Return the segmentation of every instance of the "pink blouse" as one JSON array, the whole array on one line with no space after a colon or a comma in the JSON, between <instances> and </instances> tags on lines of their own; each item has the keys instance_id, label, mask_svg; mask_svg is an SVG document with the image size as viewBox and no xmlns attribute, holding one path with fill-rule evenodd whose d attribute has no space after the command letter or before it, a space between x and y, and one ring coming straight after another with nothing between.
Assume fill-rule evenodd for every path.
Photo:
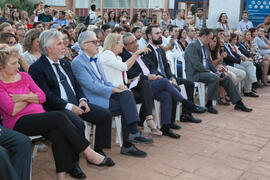
<instances>
[{"instance_id":1,"label":"pink blouse","mask_svg":"<svg viewBox=\"0 0 270 180\"><path fill-rule=\"evenodd\" d=\"M3 119L3 126L10 129L13 129L18 119L25 115L32 114L42 113L45 112L41 104L42 103L46 102L46 97L44 93L34 82L30 76L26 73L22 72L17 72L21 75L21 79L19 81L11 83L4 83L4 82L0 80L0 98L1 96L0 105L0 113ZM31 92L37 95L39 99L40 103L28 103L28 105L16 115L12 117L12 113L14 109L14 105L15 105L10 95L8 94L28 94Z\"/></svg>"}]
</instances>

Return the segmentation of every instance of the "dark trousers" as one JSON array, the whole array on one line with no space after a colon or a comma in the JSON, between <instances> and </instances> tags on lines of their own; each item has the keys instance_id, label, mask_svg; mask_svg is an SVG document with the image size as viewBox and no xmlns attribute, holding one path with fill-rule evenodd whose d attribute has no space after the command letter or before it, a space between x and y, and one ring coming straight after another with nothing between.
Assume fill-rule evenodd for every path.
<instances>
[{"instance_id":1,"label":"dark trousers","mask_svg":"<svg viewBox=\"0 0 270 180\"><path fill-rule=\"evenodd\" d=\"M230 98L232 102L232 104L236 104L237 102L241 100L241 97L236 87L229 76L225 76L224 80L219 83L222 87L224 87L225 90L227 94Z\"/></svg>"},{"instance_id":2,"label":"dark trousers","mask_svg":"<svg viewBox=\"0 0 270 180\"><path fill-rule=\"evenodd\" d=\"M153 94L152 89L148 80L140 80L138 83L138 85L136 87L132 88L132 93L133 91L134 98L137 104L142 103L140 110L139 117L140 115L140 122L142 125L144 121L146 116L152 115L153 98Z\"/></svg>"},{"instance_id":3,"label":"dark trousers","mask_svg":"<svg viewBox=\"0 0 270 180\"><path fill-rule=\"evenodd\" d=\"M262 65L259 63L254 63L254 65L256 68L256 76L258 81L262 80Z\"/></svg>"},{"instance_id":4,"label":"dark trousers","mask_svg":"<svg viewBox=\"0 0 270 180\"><path fill-rule=\"evenodd\" d=\"M181 78L177 78L176 80L178 85L180 85L184 84L186 91L188 100L192 102L194 102L194 82L191 81L186 79ZM175 122L176 114L177 103L174 99L173 101L172 104L172 111L171 122ZM191 114L189 110L184 106L182 106L182 114ZM180 90L179 88L178 90Z\"/></svg>"},{"instance_id":5,"label":"dark trousers","mask_svg":"<svg viewBox=\"0 0 270 180\"><path fill-rule=\"evenodd\" d=\"M72 169L76 160L74 159L75 155L83 151L89 146L89 142L85 138L81 136L81 133L70 120L67 115L63 112L57 111L48 112L37 114L33 114L25 115L20 118L15 125L14 130L18 131L29 136L40 135L44 136L52 142L52 148L55 161L56 169L56 173L62 172L66 172Z\"/></svg>"},{"instance_id":6,"label":"dark trousers","mask_svg":"<svg viewBox=\"0 0 270 180\"><path fill-rule=\"evenodd\" d=\"M79 116L68 110L64 111L69 118L73 123L79 130L84 137L84 125L83 120L92 123L96 125L95 144L94 150L101 150L104 148L110 148L111 146L111 124L112 116L110 111L99 106L92 104L89 103L88 105L90 109L91 110L87 113L83 114Z\"/></svg>"},{"instance_id":7,"label":"dark trousers","mask_svg":"<svg viewBox=\"0 0 270 180\"><path fill-rule=\"evenodd\" d=\"M167 78L163 78L163 79L156 80L154 81L150 81L150 84L152 88L154 94L154 98L161 102L161 120L162 124L171 124L172 108L172 101L180 102L181 101L184 99L183 97L174 85L170 83L168 79Z\"/></svg>"},{"instance_id":8,"label":"dark trousers","mask_svg":"<svg viewBox=\"0 0 270 180\"><path fill-rule=\"evenodd\" d=\"M30 139L26 136L18 132L7 129L3 127L0 127L1 131L0 140L0 179L3 180L28 180L30 179L31 157L31 143Z\"/></svg>"},{"instance_id":9,"label":"dark trousers","mask_svg":"<svg viewBox=\"0 0 270 180\"><path fill-rule=\"evenodd\" d=\"M122 116L121 120L122 126L122 130L123 140L124 142L128 142L129 129L128 126L130 124L139 122L139 118L138 113L136 107L136 105L132 92L128 90L127 90L120 93L112 94L110 98L109 110L110 110L113 116L123 115Z\"/></svg>"}]
</instances>

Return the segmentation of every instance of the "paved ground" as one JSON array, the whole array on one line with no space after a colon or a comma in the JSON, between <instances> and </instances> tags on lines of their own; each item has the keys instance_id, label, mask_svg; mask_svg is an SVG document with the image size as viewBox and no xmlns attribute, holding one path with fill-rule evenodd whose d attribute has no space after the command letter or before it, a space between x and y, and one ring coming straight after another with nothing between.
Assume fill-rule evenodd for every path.
<instances>
[{"instance_id":1,"label":"paved ground","mask_svg":"<svg viewBox=\"0 0 270 180\"><path fill-rule=\"evenodd\" d=\"M85 160L81 156L80 166L87 175L87 180L194 180L270 180L270 174L270 88L258 89L261 98L244 98L244 102L249 106L254 108L253 113L246 113L234 111L232 106L227 107L221 106L216 107L220 112L217 116L207 113L195 116L203 119L203 123L199 124L181 123L182 129L177 132L182 135L181 139L175 140L167 137L155 138L154 145L136 145L141 149L147 151L148 155L146 158L136 158L120 155L120 148L117 144L113 144L111 151L105 151L108 156L112 157L116 164L113 168L104 168L88 167ZM56 177L53 157L51 151L47 152L39 152L33 161L33 180L50 180ZM73 179L69 177L66 179Z\"/></svg>"}]
</instances>

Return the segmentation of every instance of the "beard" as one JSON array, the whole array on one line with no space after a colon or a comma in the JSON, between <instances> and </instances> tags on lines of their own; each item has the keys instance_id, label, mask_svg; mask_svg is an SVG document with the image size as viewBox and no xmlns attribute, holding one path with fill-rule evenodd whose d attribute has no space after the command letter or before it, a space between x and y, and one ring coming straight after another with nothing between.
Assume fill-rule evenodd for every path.
<instances>
[{"instance_id":1,"label":"beard","mask_svg":"<svg viewBox=\"0 0 270 180\"><path fill-rule=\"evenodd\" d=\"M156 45L161 45L162 43L162 38L160 38L156 40L154 39L152 39L153 44Z\"/></svg>"}]
</instances>

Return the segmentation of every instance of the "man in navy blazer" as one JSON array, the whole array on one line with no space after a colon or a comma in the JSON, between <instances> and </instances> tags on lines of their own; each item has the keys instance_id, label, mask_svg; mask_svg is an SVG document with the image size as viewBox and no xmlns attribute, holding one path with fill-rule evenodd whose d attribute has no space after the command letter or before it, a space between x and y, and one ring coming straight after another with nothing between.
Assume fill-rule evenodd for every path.
<instances>
[{"instance_id":1,"label":"man in navy blazer","mask_svg":"<svg viewBox=\"0 0 270 180\"><path fill-rule=\"evenodd\" d=\"M111 121L112 117L110 111L96 105L88 103L88 101L85 97L83 92L72 71L70 63L62 59L64 56L64 46L61 32L51 30L49 31L45 31L40 35L39 43L42 56L34 63L30 66L29 73L37 85L43 90L46 95L46 102L42 105L46 111L52 111L59 110L64 112L78 129L82 136L84 136L84 124L83 120L96 124L96 133L94 150L104 156L103 148L111 148ZM77 153L74 157L74 169L69 172L72 177L77 178L86 178L85 174L81 170L76 162L80 159Z\"/></svg>"},{"instance_id":2,"label":"man in navy blazer","mask_svg":"<svg viewBox=\"0 0 270 180\"><path fill-rule=\"evenodd\" d=\"M150 50L151 48L151 52L145 55L146 56L148 60L152 61L152 62L158 70L159 74L160 75L171 80L173 84L177 87L179 85L184 84L187 93L188 99L189 101L194 102L193 96L194 92L194 82L191 81L186 79L180 78L175 78L171 71L170 66L166 57L166 53L165 52L159 45L163 44L162 43L162 36L160 26L156 25L152 26L148 26L146 30L146 35L150 44L148 46ZM192 122L197 123L202 121L199 119L194 118L191 112L183 105L182 112L182 114L180 118L180 121L185 122ZM175 124L176 107L176 103L177 102L173 101L172 116L172 127L178 127ZM196 111L195 109L195 112L200 113L202 113L202 111ZM159 57L161 60L161 62L159 62Z\"/></svg>"}]
</instances>

